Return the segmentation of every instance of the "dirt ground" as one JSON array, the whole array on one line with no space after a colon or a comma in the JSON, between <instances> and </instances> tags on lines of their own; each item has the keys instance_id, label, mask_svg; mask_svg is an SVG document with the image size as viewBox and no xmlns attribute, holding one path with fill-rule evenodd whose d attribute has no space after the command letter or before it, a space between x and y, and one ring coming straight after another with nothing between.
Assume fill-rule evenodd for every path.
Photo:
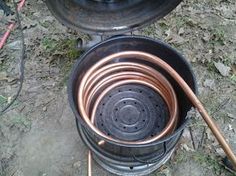
<instances>
[{"instance_id":1,"label":"dirt ground","mask_svg":"<svg viewBox=\"0 0 236 176\"><path fill-rule=\"evenodd\" d=\"M87 174L87 150L77 134L74 117L67 101L66 83L70 69L81 53L76 48L76 39L80 37L90 39L85 35L68 29L55 20L42 1L30 0L24 8L22 15L27 51L24 86L19 98L5 115L0 117L0 176L75 176L79 175L83 176ZM208 111L215 119L236 153L236 63L236 0L185 0L176 9L163 19L135 33L163 40L179 50L188 60L192 64L197 80L199 88L199 96ZM190 126L192 130L186 129L184 135L174 155L166 165L151 175L156 176L230 176L235 175L222 165L221 158L225 155L198 113L193 113L193 120ZM6 45L0 52L0 108L4 106L17 89L18 69L18 60L20 52L20 42L19 31L15 30L10 37ZM100 176L111 176L109 174L94 163L93 168L93 175ZM2 35L7 22L1 19L0 24L0 34ZM191 139L190 130L193 134L193 142Z\"/></svg>"}]
</instances>

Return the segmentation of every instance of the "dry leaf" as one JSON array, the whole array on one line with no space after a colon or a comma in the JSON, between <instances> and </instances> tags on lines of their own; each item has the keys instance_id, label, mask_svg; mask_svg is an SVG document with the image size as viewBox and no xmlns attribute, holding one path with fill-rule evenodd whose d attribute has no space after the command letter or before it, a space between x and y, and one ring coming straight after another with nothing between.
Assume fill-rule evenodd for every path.
<instances>
[{"instance_id":1,"label":"dry leaf","mask_svg":"<svg viewBox=\"0 0 236 176\"><path fill-rule=\"evenodd\" d=\"M215 66L222 76L229 76L229 75L231 68L227 66L220 62L216 63L215 61L214 64Z\"/></svg>"}]
</instances>

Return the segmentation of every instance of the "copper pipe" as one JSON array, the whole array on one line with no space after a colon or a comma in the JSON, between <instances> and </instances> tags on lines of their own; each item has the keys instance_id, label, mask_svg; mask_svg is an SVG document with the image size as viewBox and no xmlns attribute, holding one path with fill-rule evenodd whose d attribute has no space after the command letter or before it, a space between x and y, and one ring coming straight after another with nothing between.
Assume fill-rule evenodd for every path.
<instances>
[{"instance_id":1,"label":"copper pipe","mask_svg":"<svg viewBox=\"0 0 236 176\"><path fill-rule=\"evenodd\" d=\"M155 85L157 89L156 90L163 98L167 103L171 103L171 105L169 107L171 106L173 101L174 101L173 105L176 106L175 104L177 104L177 99L175 95L174 91L171 86L162 76L158 74L154 74L159 76L157 77L162 80L162 82L156 81L157 80L153 78L144 74L136 72L125 72L118 73L108 76L100 82L94 85L95 86L91 89L93 90L88 89L87 88L84 96L86 109L88 113L88 109L93 97L97 92L98 90L102 90L101 88L105 85L112 84L117 80L118 80L130 79L135 76L136 78L144 81L148 81L153 85ZM163 82L167 84L163 84L165 85L169 85L167 86L162 86ZM88 93L89 91L89 94L85 94ZM174 100L172 99L173 97L174 99Z\"/></svg>"},{"instance_id":2,"label":"copper pipe","mask_svg":"<svg viewBox=\"0 0 236 176\"><path fill-rule=\"evenodd\" d=\"M131 80L129 81L132 82L131 78L135 78L136 75L136 79L142 81L142 84L146 85L144 83L148 82L152 84L152 88L156 90L163 98L167 104L170 112L170 120L166 127L168 131L163 130L158 138L157 137L152 140L156 140L162 136L166 135L168 132L168 134L174 130L177 124L178 119L177 112L177 99L173 89L168 81L159 73L149 73L151 74L159 79L160 80L157 80L144 74L139 73L135 72L120 72L122 73L117 73L110 76L106 77L105 81L107 81L106 83L102 82L102 83L96 85L92 90L88 89L85 90L90 92L89 96L84 96L84 99L88 100L86 106L86 110L88 114L88 109L91 99L94 95L94 91L95 93L97 88L97 90L100 90L103 85L105 84L109 85L111 81L114 86L114 80L122 80L122 78L127 80ZM95 114L99 102L108 91L112 89L111 86L108 90L104 90L97 100L93 108L92 107L93 111L90 119L92 123L94 122ZM90 85L94 83L92 81ZM145 70L146 71L149 69Z\"/></svg>"},{"instance_id":3,"label":"copper pipe","mask_svg":"<svg viewBox=\"0 0 236 176\"><path fill-rule=\"evenodd\" d=\"M117 77L115 76L122 76L117 79L119 79L123 76L124 79L130 79L130 74L133 74L140 77L143 76L142 80L149 79L153 81L152 85L153 84L157 84L155 86L160 88L160 90L157 90L158 92L163 98L168 105L168 108L170 112L174 112L176 114L170 115L171 122L170 120L168 124L167 124L164 130L157 136L151 140L148 141L150 142L155 141L159 139L164 136L173 132L177 125L178 120L177 111L177 99L173 89L169 82L165 79L165 77L155 70L149 67L142 65L134 63L128 62L124 62L126 63L120 63L110 64L98 70L92 75L91 75L89 80L87 82L87 86L85 89L85 93L84 97L86 106L86 110L88 113L88 110L90 102L96 91L101 89L101 86L98 85L97 80L102 79L100 78L105 77L105 80L112 81ZM93 108L93 111L90 119L93 124L94 122L96 109L100 101L107 92L112 89L110 86L109 90L103 91L103 94L98 98L97 99L96 104ZM148 77L147 75L138 73L139 72L128 72L123 70L133 70L142 72L146 73L150 76ZM106 142L102 140L98 142L98 145L102 145ZM112 72L116 72L120 70L122 72L111 75ZM174 109L172 108L172 104L174 104ZM94 89L93 85L96 85ZM111 76L106 76L106 74ZM88 95L87 97L88 93L90 93L89 96ZM92 86L93 88L91 91ZM154 77L149 77L152 76Z\"/></svg>"},{"instance_id":4,"label":"copper pipe","mask_svg":"<svg viewBox=\"0 0 236 176\"><path fill-rule=\"evenodd\" d=\"M106 141L102 140L98 142L99 147L100 146L105 144L105 142Z\"/></svg>"},{"instance_id":5,"label":"copper pipe","mask_svg":"<svg viewBox=\"0 0 236 176\"><path fill-rule=\"evenodd\" d=\"M203 118L214 135L230 160L231 160L234 166L236 167L236 156L235 156L233 151L226 140L225 139L220 130L214 121L209 115L200 101L197 97L192 90L182 78L174 69L162 60L161 59L156 57L156 56L145 53L136 52L134 52L140 56L142 56L148 58L152 58L154 59L156 64L157 64L167 71L178 83L184 91L185 93L193 104L197 109Z\"/></svg>"},{"instance_id":6,"label":"copper pipe","mask_svg":"<svg viewBox=\"0 0 236 176\"><path fill-rule=\"evenodd\" d=\"M128 75L129 79L125 79L131 82L129 83L132 83L132 81L136 80L138 81L139 79L139 83L142 84L149 86L154 89L158 92L163 96L165 100L168 100L167 104L169 108L173 113L173 110L178 110L176 109L177 107L175 103L173 107L172 104L172 102L176 100L175 95L172 95L175 97L171 97L172 94L167 94L170 92L167 92L164 96L163 92L156 87L155 88L155 84L153 85L151 81L145 78L140 77L134 74L135 75L130 74L127 72L125 72L122 76L123 72L120 76L120 74L114 75L118 77L115 77L111 80L113 81L118 80L123 78L127 78ZM95 87L95 89L97 89L101 88L105 84L109 84L109 82L105 83L101 85L97 85L99 86L99 88ZM116 82L113 82L112 86L107 87L111 90L111 87L115 88L114 87L113 85L116 83L120 83L120 81ZM104 90L103 91L101 94L105 95L107 92L108 91ZM94 120L93 116L91 116L91 122L95 121ZM91 95L87 98L90 99L91 99ZM96 111L96 108L93 108L94 111ZM174 112L175 114L176 117L176 112ZM101 96L102 95L98 96L101 97ZM98 97L97 99L99 99Z\"/></svg>"},{"instance_id":7,"label":"copper pipe","mask_svg":"<svg viewBox=\"0 0 236 176\"><path fill-rule=\"evenodd\" d=\"M141 83L150 87L152 83L151 89L152 88L158 92L164 99L168 106L170 113L170 120L163 131L158 135L152 138L147 140L143 140L142 143L147 143L155 141L168 134L169 134L174 131L178 121L177 112L177 99L173 89L170 84L165 78L165 77L155 70L149 67L138 64L130 63L126 62L128 63L123 64L123 66L130 66L126 68L128 68L131 70L138 70L145 73L149 74L149 76L136 72L123 72L114 74L106 77L102 80L103 82L98 82L101 84L96 83L97 78L99 74L96 72L92 75L91 76L90 83L85 89L85 95L83 96L85 101L86 111L88 115L90 107L89 106L90 102L96 91L96 90L100 90L103 85L102 83L106 81L107 81L106 85L107 84L118 79L129 79L131 83L134 80L130 80L135 75L136 75L136 79L141 80L137 83ZM97 98L96 105L92 108L93 110L91 117L91 122L94 123L95 114L97 107L97 106L102 98L107 92L108 90L107 91L103 91L102 96L99 97L101 98ZM113 70L118 71L117 69L110 67L110 70L107 70L108 76ZM113 64L116 65L120 68L123 68L118 64ZM93 87L94 83L96 86L91 90L90 90L92 86ZM160 87L160 90L157 88L156 87ZM88 93L90 93L89 96L88 95L87 97ZM147 84L148 81L150 84ZM140 141L136 142L140 143ZM104 73L105 72L103 68ZM130 68L132 65L131 69ZM105 76L104 74L102 75ZM151 80L152 82L149 81Z\"/></svg>"},{"instance_id":8,"label":"copper pipe","mask_svg":"<svg viewBox=\"0 0 236 176\"><path fill-rule=\"evenodd\" d=\"M104 92L103 87L108 86L110 85L108 84L113 84L118 81L125 80L130 80L135 79L143 81L145 84L145 81L153 85L153 88L155 85L155 88L152 89L154 89L160 94L167 103L169 108L171 108L174 100L177 100L176 97L173 92L174 92L172 88L170 92L169 90L171 89L166 89L169 91L165 91L165 88L167 87L163 87L159 82L154 82L155 80L143 74L135 72L125 72L121 73L117 73L107 77L107 79L105 79L94 87L91 91L88 97L84 96L87 98L86 105L86 107L89 107L92 97L96 94L98 90L102 90ZM174 106L177 108L176 103L172 106ZM174 97L171 97L172 93L171 95L172 92ZM91 120L92 122L92 117ZM168 86L167 88L169 88ZM164 88L164 92L163 90Z\"/></svg>"},{"instance_id":9,"label":"copper pipe","mask_svg":"<svg viewBox=\"0 0 236 176\"><path fill-rule=\"evenodd\" d=\"M106 75L107 74L114 72L125 71L135 71L137 67L138 69L139 67L139 71L142 72L147 70L150 73L156 72L156 70L150 67L136 63L130 62L121 62L117 63L113 63L105 66L97 70L91 75L90 76L86 82L85 89L87 89L87 86L90 86L92 80L94 83L94 79L98 78L98 77L100 78Z\"/></svg>"},{"instance_id":10,"label":"copper pipe","mask_svg":"<svg viewBox=\"0 0 236 176\"><path fill-rule=\"evenodd\" d=\"M110 64L106 66L103 67L95 72L91 75L90 76L84 88L85 90L84 97L88 97L87 96L90 91L91 87L98 83L96 82L103 77L107 78L106 76L108 76L112 75L112 73L120 72L124 73L126 71L137 71L142 72L149 75L153 77L155 75L156 77L155 80L156 81L158 82L158 78L157 80L156 78L163 77L161 74L152 68L139 64L128 62L124 62L126 63L120 63ZM88 101L86 100L88 99L84 98L85 101ZM163 78L162 79L163 81Z\"/></svg>"},{"instance_id":11,"label":"copper pipe","mask_svg":"<svg viewBox=\"0 0 236 176\"><path fill-rule=\"evenodd\" d=\"M84 91L83 87L86 85L90 77L90 81L92 78L93 73L96 73L96 69L97 70L105 65L99 64L102 60L104 63L108 61L103 61L105 58L101 60L101 61L96 64L91 68L89 70L84 76L81 82L78 94L78 104L80 109L81 109L82 116L88 125L97 133L105 138L118 142L129 144L145 144L151 141L155 141L156 138L155 137L151 140L139 141L131 141L133 142L127 141L123 141L115 139L112 138L104 134L98 129L93 125L91 125L92 123L90 122L89 115L86 113L87 111L84 108L83 104L84 103L81 94L81 92L83 96ZM85 114L83 114L84 109L85 111L86 111ZM114 58L110 58L111 61ZM171 126L174 127L171 129L174 129L175 126ZM170 130L171 128L166 128ZM84 98L85 101L87 99L85 98ZM83 103L82 103L81 104L81 99L82 101ZM176 123L178 122L176 121L175 121ZM134 64L136 63L131 63ZM156 81L158 81L157 79Z\"/></svg>"},{"instance_id":12,"label":"copper pipe","mask_svg":"<svg viewBox=\"0 0 236 176\"><path fill-rule=\"evenodd\" d=\"M92 157L90 149L88 152L88 167L87 170L88 168L87 173L88 176L92 176Z\"/></svg>"},{"instance_id":13,"label":"copper pipe","mask_svg":"<svg viewBox=\"0 0 236 176\"><path fill-rule=\"evenodd\" d=\"M169 73L176 81L186 94L187 96L200 113L203 118L220 144L230 160L231 160L234 166L236 166L236 157L233 152L229 145L222 134L212 118L210 117L202 104L191 89L178 73L170 66L162 60L159 58L153 55L147 53L136 51L123 51L125 52L121 52L110 55L104 58L97 63L88 70L88 71L84 76L82 80L79 88L78 95L79 109L81 114L85 121L94 132L103 137L106 139L114 141L123 143L124 144L133 144L133 142L123 141L117 140L110 137L104 134L95 127L92 124L83 106L83 88L86 83L87 80L92 73L100 67L112 60L114 59L123 58L133 58L147 61L159 66ZM142 143L141 140L139 144ZM129 81L126 82L129 83Z\"/></svg>"}]
</instances>

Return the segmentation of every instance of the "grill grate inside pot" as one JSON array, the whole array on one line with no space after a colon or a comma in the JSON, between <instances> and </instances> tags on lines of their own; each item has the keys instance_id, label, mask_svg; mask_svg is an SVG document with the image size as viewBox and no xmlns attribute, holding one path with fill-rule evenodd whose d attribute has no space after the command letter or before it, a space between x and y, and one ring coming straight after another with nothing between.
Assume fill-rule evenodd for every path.
<instances>
[{"instance_id":1,"label":"grill grate inside pot","mask_svg":"<svg viewBox=\"0 0 236 176\"><path fill-rule=\"evenodd\" d=\"M117 87L109 92L102 100L98 107L95 120L95 124L101 131L110 136L117 139L129 141L135 141L149 138L154 136L160 133L165 127L169 119L169 114L167 106L164 100L160 95L150 88L145 86L141 85L130 84Z\"/></svg>"}]
</instances>

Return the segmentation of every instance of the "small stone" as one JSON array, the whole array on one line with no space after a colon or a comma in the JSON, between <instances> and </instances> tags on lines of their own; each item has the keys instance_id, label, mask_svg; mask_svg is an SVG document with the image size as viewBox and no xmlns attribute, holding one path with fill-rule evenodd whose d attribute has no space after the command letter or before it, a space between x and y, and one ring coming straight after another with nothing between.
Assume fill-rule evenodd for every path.
<instances>
[{"instance_id":1,"label":"small stone","mask_svg":"<svg viewBox=\"0 0 236 176\"><path fill-rule=\"evenodd\" d=\"M12 101L12 97L8 97L7 100L8 104L9 103Z\"/></svg>"},{"instance_id":2,"label":"small stone","mask_svg":"<svg viewBox=\"0 0 236 176\"><path fill-rule=\"evenodd\" d=\"M211 36L207 33L204 33L204 37L203 35L202 39L204 42L208 42L209 41Z\"/></svg>"},{"instance_id":3,"label":"small stone","mask_svg":"<svg viewBox=\"0 0 236 176\"><path fill-rule=\"evenodd\" d=\"M211 89L211 90L215 90L215 81L211 79L206 79L203 84L204 87L207 87Z\"/></svg>"},{"instance_id":4,"label":"small stone","mask_svg":"<svg viewBox=\"0 0 236 176\"><path fill-rule=\"evenodd\" d=\"M79 169L81 166L81 161L78 161L74 163L73 166L75 169Z\"/></svg>"},{"instance_id":5,"label":"small stone","mask_svg":"<svg viewBox=\"0 0 236 176\"><path fill-rule=\"evenodd\" d=\"M44 107L43 108L44 113L46 110L47 112L47 107L46 106Z\"/></svg>"},{"instance_id":6,"label":"small stone","mask_svg":"<svg viewBox=\"0 0 236 176\"><path fill-rule=\"evenodd\" d=\"M183 27L181 27L178 32L178 35L180 35L184 34L185 31Z\"/></svg>"},{"instance_id":7,"label":"small stone","mask_svg":"<svg viewBox=\"0 0 236 176\"><path fill-rule=\"evenodd\" d=\"M191 137L189 129L187 128L188 129L184 130L183 135L183 137L187 139L191 139Z\"/></svg>"},{"instance_id":8,"label":"small stone","mask_svg":"<svg viewBox=\"0 0 236 176\"><path fill-rule=\"evenodd\" d=\"M231 69L231 68L223 64L224 63L218 62L219 63L214 62L214 64L215 66L222 76L228 76Z\"/></svg>"},{"instance_id":9,"label":"small stone","mask_svg":"<svg viewBox=\"0 0 236 176\"><path fill-rule=\"evenodd\" d=\"M165 34L167 37L170 36L171 32L171 29L167 29L169 30L165 31Z\"/></svg>"},{"instance_id":10,"label":"small stone","mask_svg":"<svg viewBox=\"0 0 236 176\"><path fill-rule=\"evenodd\" d=\"M184 150L188 152L190 151L194 151L194 149L187 146L189 145L186 144L182 144L181 147L182 150Z\"/></svg>"},{"instance_id":11,"label":"small stone","mask_svg":"<svg viewBox=\"0 0 236 176\"><path fill-rule=\"evenodd\" d=\"M233 129L231 124L228 125L228 130L230 131L234 130Z\"/></svg>"},{"instance_id":12,"label":"small stone","mask_svg":"<svg viewBox=\"0 0 236 176\"><path fill-rule=\"evenodd\" d=\"M225 153L223 149L221 148L217 148L216 151L217 154L222 157L225 157Z\"/></svg>"},{"instance_id":13,"label":"small stone","mask_svg":"<svg viewBox=\"0 0 236 176\"><path fill-rule=\"evenodd\" d=\"M16 50L20 50L22 47L21 41L17 40L17 41L12 42L7 45L7 47L9 47L11 49Z\"/></svg>"}]
</instances>

